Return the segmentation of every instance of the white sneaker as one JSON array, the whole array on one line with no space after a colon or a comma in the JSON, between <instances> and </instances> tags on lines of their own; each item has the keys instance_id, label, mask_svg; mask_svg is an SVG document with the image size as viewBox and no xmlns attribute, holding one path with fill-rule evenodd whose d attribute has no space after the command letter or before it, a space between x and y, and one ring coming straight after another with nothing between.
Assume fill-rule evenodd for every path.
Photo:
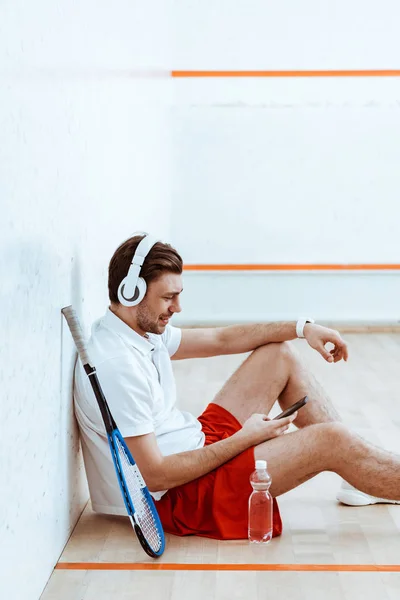
<instances>
[{"instance_id":1,"label":"white sneaker","mask_svg":"<svg viewBox=\"0 0 400 600\"><path fill-rule=\"evenodd\" d=\"M400 500L398 501L387 499L380 498L369 495L357 489L347 482L348 481L343 480L340 488L336 496L336 499L344 504L352 506L362 506L380 503L400 504Z\"/></svg>"}]
</instances>

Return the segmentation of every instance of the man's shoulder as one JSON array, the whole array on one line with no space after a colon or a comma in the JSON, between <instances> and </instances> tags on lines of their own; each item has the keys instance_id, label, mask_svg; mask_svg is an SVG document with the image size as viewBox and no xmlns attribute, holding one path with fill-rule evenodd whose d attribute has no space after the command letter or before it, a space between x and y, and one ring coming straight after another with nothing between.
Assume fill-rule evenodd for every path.
<instances>
[{"instance_id":1,"label":"man's shoulder","mask_svg":"<svg viewBox=\"0 0 400 600\"><path fill-rule=\"evenodd\" d=\"M90 363L95 369L101 385L105 390L111 386L122 385L126 386L131 385L142 385L146 378L137 356L135 356L125 344L117 342L106 345L99 343L98 337L91 339L88 343L88 352ZM75 371L75 381L77 386L81 389L90 389L90 383L88 378L79 359L78 359Z\"/></svg>"},{"instance_id":2,"label":"man's shoulder","mask_svg":"<svg viewBox=\"0 0 400 600\"><path fill-rule=\"evenodd\" d=\"M100 323L93 326L91 335L88 341L88 351L94 363L94 366L98 366L102 362L110 360L114 358L129 358L132 354L127 346L121 338L121 337L109 329L103 326Z\"/></svg>"},{"instance_id":3,"label":"man's shoulder","mask_svg":"<svg viewBox=\"0 0 400 600\"><path fill-rule=\"evenodd\" d=\"M164 332L160 335L153 334L149 334L150 341L156 345L160 343L166 348L170 356L174 354L179 346L180 342L181 342L182 332L181 328L173 326L169 324L166 327Z\"/></svg>"},{"instance_id":4,"label":"man's shoulder","mask_svg":"<svg viewBox=\"0 0 400 600\"><path fill-rule=\"evenodd\" d=\"M142 378L142 372L139 357L126 343L118 334L98 323L93 325L92 332L87 344L89 359L92 365L95 369L100 379L104 384L107 381L113 381L117 377ZM83 376L83 367L80 374Z\"/></svg>"}]
</instances>

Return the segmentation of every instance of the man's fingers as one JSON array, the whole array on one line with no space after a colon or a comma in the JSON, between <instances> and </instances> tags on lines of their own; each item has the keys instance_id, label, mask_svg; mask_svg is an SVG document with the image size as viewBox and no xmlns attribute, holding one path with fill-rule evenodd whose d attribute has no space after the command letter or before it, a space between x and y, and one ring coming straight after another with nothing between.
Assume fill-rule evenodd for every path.
<instances>
[{"instance_id":1,"label":"man's fingers","mask_svg":"<svg viewBox=\"0 0 400 600\"><path fill-rule=\"evenodd\" d=\"M348 351L346 342L342 338L338 338L336 341L330 340L324 343L330 343L335 345L328 352L324 346L317 349L323 357L329 362L337 362L343 359L347 362L348 355Z\"/></svg>"},{"instance_id":2,"label":"man's fingers","mask_svg":"<svg viewBox=\"0 0 400 600\"><path fill-rule=\"evenodd\" d=\"M329 362L333 362L334 360L334 354L335 349L331 350L332 351L327 350L323 344L321 344L321 345L318 349L318 350L323 357L324 358Z\"/></svg>"},{"instance_id":3,"label":"man's fingers","mask_svg":"<svg viewBox=\"0 0 400 600\"><path fill-rule=\"evenodd\" d=\"M291 415L288 416L278 420L277 423L279 423L280 426L289 426L294 420L297 417L298 411L297 411Z\"/></svg>"},{"instance_id":4,"label":"man's fingers","mask_svg":"<svg viewBox=\"0 0 400 600\"><path fill-rule=\"evenodd\" d=\"M332 356L334 357L334 361L336 362L342 359L343 358L346 362L348 358L348 351L346 343L342 340L339 341L331 351L330 351Z\"/></svg>"},{"instance_id":5,"label":"man's fingers","mask_svg":"<svg viewBox=\"0 0 400 600\"><path fill-rule=\"evenodd\" d=\"M288 424L284 426L279 428L277 431L278 436L279 435L283 434L289 429L290 425L291 424Z\"/></svg>"}]
</instances>

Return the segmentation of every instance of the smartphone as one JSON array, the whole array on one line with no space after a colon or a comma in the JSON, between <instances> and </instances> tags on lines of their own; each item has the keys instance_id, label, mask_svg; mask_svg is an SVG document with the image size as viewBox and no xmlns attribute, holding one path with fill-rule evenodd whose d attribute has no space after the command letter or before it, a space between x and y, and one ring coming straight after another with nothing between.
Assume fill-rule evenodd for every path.
<instances>
[{"instance_id":1,"label":"smartphone","mask_svg":"<svg viewBox=\"0 0 400 600\"><path fill-rule=\"evenodd\" d=\"M303 406L308 402L308 396L306 396L300 400L278 415L272 420L275 420L280 419L289 416L295 412Z\"/></svg>"}]
</instances>

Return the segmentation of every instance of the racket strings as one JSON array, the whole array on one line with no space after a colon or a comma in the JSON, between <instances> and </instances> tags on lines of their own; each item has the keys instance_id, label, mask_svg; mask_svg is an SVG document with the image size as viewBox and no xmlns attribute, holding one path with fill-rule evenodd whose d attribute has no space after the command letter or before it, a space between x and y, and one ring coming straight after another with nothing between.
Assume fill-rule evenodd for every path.
<instances>
[{"instance_id":1,"label":"racket strings","mask_svg":"<svg viewBox=\"0 0 400 600\"><path fill-rule=\"evenodd\" d=\"M116 438L117 449L119 454L121 466L128 490L130 494L139 524L143 534L149 544L153 550L158 551L162 544L162 540L158 530L157 524L154 518L152 509L143 491L145 483L136 465L131 463L120 441Z\"/></svg>"}]
</instances>

